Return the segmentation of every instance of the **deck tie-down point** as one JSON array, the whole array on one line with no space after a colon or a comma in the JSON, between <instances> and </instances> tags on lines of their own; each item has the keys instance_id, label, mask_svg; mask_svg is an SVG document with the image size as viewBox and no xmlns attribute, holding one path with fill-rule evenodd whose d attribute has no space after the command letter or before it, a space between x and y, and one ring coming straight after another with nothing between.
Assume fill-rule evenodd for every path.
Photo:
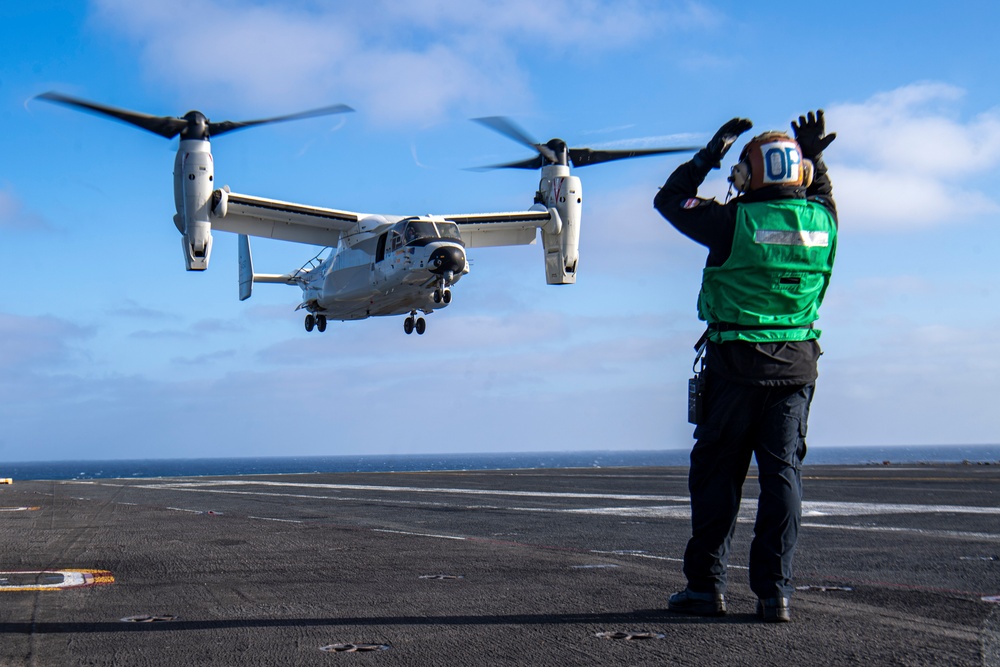
<instances>
[{"instance_id":1,"label":"deck tie-down point","mask_svg":"<svg viewBox=\"0 0 1000 667\"><path fill-rule=\"evenodd\" d=\"M365 652L387 650L391 647L386 644L332 644L326 646L320 647L320 651L337 653L346 652Z\"/></svg>"},{"instance_id":2,"label":"deck tie-down point","mask_svg":"<svg viewBox=\"0 0 1000 667\"><path fill-rule=\"evenodd\" d=\"M660 633L646 632L627 633L625 632L598 632L595 636L599 638L617 640L641 640L664 639L665 635Z\"/></svg>"}]
</instances>

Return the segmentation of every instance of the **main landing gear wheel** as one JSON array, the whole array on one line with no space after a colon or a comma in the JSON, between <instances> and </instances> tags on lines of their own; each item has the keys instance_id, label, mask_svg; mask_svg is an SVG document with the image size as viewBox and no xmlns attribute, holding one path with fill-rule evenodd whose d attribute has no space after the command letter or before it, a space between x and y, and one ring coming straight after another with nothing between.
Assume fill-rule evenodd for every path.
<instances>
[{"instance_id":1,"label":"main landing gear wheel","mask_svg":"<svg viewBox=\"0 0 1000 667\"><path fill-rule=\"evenodd\" d=\"M412 334L415 329L418 335L423 335L426 329L426 323L423 317L415 318L415 313L411 313L404 321L404 331L407 335Z\"/></svg>"},{"instance_id":2,"label":"main landing gear wheel","mask_svg":"<svg viewBox=\"0 0 1000 667\"><path fill-rule=\"evenodd\" d=\"M324 314L316 315L310 313L305 316L304 326L307 332L312 332L315 327L320 333L325 332L327 325L327 318Z\"/></svg>"}]
</instances>

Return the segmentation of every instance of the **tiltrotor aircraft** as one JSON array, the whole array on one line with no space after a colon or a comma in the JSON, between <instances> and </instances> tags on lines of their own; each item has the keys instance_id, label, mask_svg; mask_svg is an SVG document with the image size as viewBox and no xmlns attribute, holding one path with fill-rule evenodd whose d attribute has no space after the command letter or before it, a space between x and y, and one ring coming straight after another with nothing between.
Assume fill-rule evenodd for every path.
<instances>
[{"instance_id":1,"label":"tiltrotor aircraft","mask_svg":"<svg viewBox=\"0 0 1000 667\"><path fill-rule=\"evenodd\" d=\"M535 157L485 168L541 169L541 181L529 210L493 213L406 216L352 212L293 203L232 192L228 186L216 189L210 139L234 130L264 124L353 111L349 106L337 105L290 115L251 121L210 122L200 111L190 111L182 117L159 117L102 105L49 91L38 98L120 120L169 139L180 136L174 167L175 225L180 232L187 271L207 270L211 254L213 229L239 234L239 285L241 301L251 297L253 283L282 283L301 287L306 331L325 331L328 320L357 320L375 316L405 315L404 332L425 333L425 315L452 303L452 288L469 270L465 249L477 247L533 244L540 229L547 284L571 284L576 282L582 201L581 179L570 174L570 166L579 167L620 159L695 150L683 147L625 150L597 150L568 147L560 138L539 144L508 119L500 117L478 118L480 123L533 150ZM255 274L248 240L251 235L325 247L302 268L283 274ZM322 259L325 248L333 249Z\"/></svg>"}]
</instances>

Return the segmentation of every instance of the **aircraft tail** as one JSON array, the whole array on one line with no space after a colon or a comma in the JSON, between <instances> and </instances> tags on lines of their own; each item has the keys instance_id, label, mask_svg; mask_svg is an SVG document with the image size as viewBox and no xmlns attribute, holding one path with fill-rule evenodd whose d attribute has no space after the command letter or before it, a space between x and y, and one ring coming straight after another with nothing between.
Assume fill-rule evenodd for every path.
<instances>
[{"instance_id":1,"label":"aircraft tail","mask_svg":"<svg viewBox=\"0 0 1000 667\"><path fill-rule=\"evenodd\" d=\"M240 233L239 238L239 256L238 260L239 272L239 297L241 301L248 299L252 295L253 275L253 266L248 236Z\"/></svg>"},{"instance_id":2,"label":"aircraft tail","mask_svg":"<svg viewBox=\"0 0 1000 667\"><path fill-rule=\"evenodd\" d=\"M238 264L239 270L239 297L241 301L248 299L252 294L253 283L266 283L297 284L297 274L254 274L252 256L249 243L249 236L240 233L238 242L239 252Z\"/></svg>"}]
</instances>

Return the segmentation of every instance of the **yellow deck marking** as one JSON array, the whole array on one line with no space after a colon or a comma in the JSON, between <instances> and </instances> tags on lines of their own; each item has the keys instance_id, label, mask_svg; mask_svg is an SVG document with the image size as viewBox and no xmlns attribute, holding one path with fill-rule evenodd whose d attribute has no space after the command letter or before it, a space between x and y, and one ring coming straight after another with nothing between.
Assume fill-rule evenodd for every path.
<instances>
[{"instance_id":1,"label":"yellow deck marking","mask_svg":"<svg viewBox=\"0 0 1000 667\"><path fill-rule=\"evenodd\" d=\"M114 578L110 571L102 570L77 569L56 570L24 571L0 571L0 592L7 591L38 591L61 590L98 585L105 585L114 583Z\"/></svg>"}]
</instances>

